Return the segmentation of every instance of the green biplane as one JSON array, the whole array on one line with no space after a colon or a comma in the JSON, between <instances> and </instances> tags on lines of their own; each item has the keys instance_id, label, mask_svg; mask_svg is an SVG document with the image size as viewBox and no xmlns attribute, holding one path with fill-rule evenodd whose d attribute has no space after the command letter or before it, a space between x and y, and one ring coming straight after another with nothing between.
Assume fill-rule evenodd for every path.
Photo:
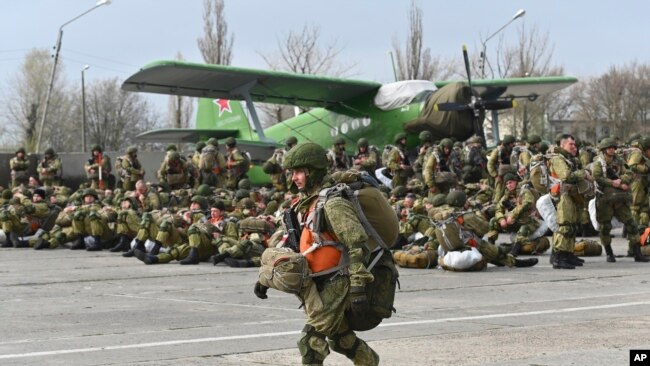
<instances>
[{"instance_id":1,"label":"green biplane","mask_svg":"<svg viewBox=\"0 0 650 366\"><path fill-rule=\"evenodd\" d=\"M435 139L450 137L463 141L474 134L483 137L482 121L486 110L510 108L517 98L535 99L574 84L578 79L571 77L538 77L472 81L468 74L468 82L411 80L385 84L374 82L207 64L172 61L159 61L147 65L124 81L122 88L128 91L199 97L195 129L165 129L146 132L138 136L138 140L144 142L194 142L212 137L222 139L232 136L252 154L254 163L263 161L290 136L295 136L300 141L311 141L326 147L331 146L335 138L342 137L348 141L347 147L351 153L359 137L366 137L371 144L381 147L392 142L398 132L407 132L409 147L418 144L417 135L422 130L429 130ZM262 130L253 102L272 103L306 108L306 112ZM251 171L253 181L263 182L264 177ZM248 109L247 113L239 101L243 101Z\"/></svg>"}]
</instances>

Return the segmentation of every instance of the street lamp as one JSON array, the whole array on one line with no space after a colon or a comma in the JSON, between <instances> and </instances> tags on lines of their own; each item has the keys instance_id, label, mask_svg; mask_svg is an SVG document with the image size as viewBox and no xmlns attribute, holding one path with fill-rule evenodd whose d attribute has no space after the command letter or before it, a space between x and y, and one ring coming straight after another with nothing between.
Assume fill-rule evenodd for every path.
<instances>
[{"instance_id":1,"label":"street lamp","mask_svg":"<svg viewBox=\"0 0 650 366\"><path fill-rule=\"evenodd\" d=\"M70 20L60 26L56 43L54 61L52 66L49 85L46 97L45 104L36 142L35 151L39 153L42 134L43 130L49 107L55 75L56 68L61 47L63 32L63 28L70 23L76 20L86 14L101 6L110 4L112 0L100 0L95 6Z\"/></svg>"},{"instance_id":2,"label":"street lamp","mask_svg":"<svg viewBox=\"0 0 650 366\"><path fill-rule=\"evenodd\" d=\"M84 75L86 70L89 69L89 65L85 65L81 71L81 78L82 100L82 130L81 134L82 134L81 138L82 144L82 152L86 152L86 117L85 94L85 88Z\"/></svg>"},{"instance_id":3,"label":"street lamp","mask_svg":"<svg viewBox=\"0 0 650 366\"><path fill-rule=\"evenodd\" d=\"M482 42L481 63L481 78L485 78L485 73L486 51L486 43L492 38L505 28L515 20L525 15L525 10L520 8L513 16L510 20L495 32L488 37Z\"/></svg>"}]
</instances>

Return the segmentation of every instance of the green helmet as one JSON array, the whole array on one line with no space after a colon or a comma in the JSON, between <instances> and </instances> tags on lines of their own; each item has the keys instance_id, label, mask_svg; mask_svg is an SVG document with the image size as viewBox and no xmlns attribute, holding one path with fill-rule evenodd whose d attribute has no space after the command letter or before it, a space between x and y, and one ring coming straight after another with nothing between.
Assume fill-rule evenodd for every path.
<instances>
[{"instance_id":1,"label":"green helmet","mask_svg":"<svg viewBox=\"0 0 650 366\"><path fill-rule=\"evenodd\" d=\"M296 137L294 136L289 136L286 140L285 142L288 147L289 145L289 147L298 143L298 141Z\"/></svg>"},{"instance_id":2,"label":"green helmet","mask_svg":"<svg viewBox=\"0 0 650 366\"><path fill-rule=\"evenodd\" d=\"M511 144L516 142L516 140L514 136L510 135L505 135L502 141L502 144L505 145Z\"/></svg>"},{"instance_id":3,"label":"green helmet","mask_svg":"<svg viewBox=\"0 0 650 366\"><path fill-rule=\"evenodd\" d=\"M202 141L200 141L195 144L195 149L197 152L201 152L206 145L206 143Z\"/></svg>"},{"instance_id":4,"label":"green helmet","mask_svg":"<svg viewBox=\"0 0 650 366\"><path fill-rule=\"evenodd\" d=\"M21 153L26 154L26 151L24 147L21 147L17 149L15 153L16 154Z\"/></svg>"},{"instance_id":5,"label":"green helmet","mask_svg":"<svg viewBox=\"0 0 650 366\"><path fill-rule=\"evenodd\" d=\"M472 135L466 142L469 144L473 144L480 143L478 144L482 143L482 141L480 137L476 135Z\"/></svg>"},{"instance_id":6,"label":"green helmet","mask_svg":"<svg viewBox=\"0 0 650 366\"><path fill-rule=\"evenodd\" d=\"M336 138L334 142L335 145L345 145L346 143L344 138L339 136L339 137Z\"/></svg>"},{"instance_id":7,"label":"green helmet","mask_svg":"<svg viewBox=\"0 0 650 366\"><path fill-rule=\"evenodd\" d=\"M168 159L171 160L175 160L175 161L180 159L180 154L176 151L171 151L168 155Z\"/></svg>"},{"instance_id":8,"label":"green helmet","mask_svg":"<svg viewBox=\"0 0 650 366\"><path fill-rule=\"evenodd\" d=\"M535 144L539 143L542 141L540 136L534 134L529 136L527 142L532 145Z\"/></svg>"},{"instance_id":9,"label":"green helmet","mask_svg":"<svg viewBox=\"0 0 650 366\"><path fill-rule=\"evenodd\" d=\"M451 149L453 148L453 144L454 144L452 140L448 138L445 138L441 140L439 145L442 147L445 147Z\"/></svg>"},{"instance_id":10,"label":"green helmet","mask_svg":"<svg viewBox=\"0 0 650 366\"><path fill-rule=\"evenodd\" d=\"M239 189L243 189L250 190L251 188L251 181L245 178L243 179L241 179L238 183L238 187Z\"/></svg>"},{"instance_id":11,"label":"green helmet","mask_svg":"<svg viewBox=\"0 0 650 366\"><path fill-rule=\"evenodd\" d=\"M550 146L550 144L548 141L544 140L540 142L539 151L544 154L547 152Z\"/></svg>"},{"instance_id":12,"label":"green helmet","mask_svg":"<svg viewBox=\"0 0 650 366\"><path fill-rule=\"evenodd\" d=\"M88 188L83 191L82 196L84 197L89 195L94 196L95 199L98 199L98 195L95 189L91 188Z\"/></svg>"},{"instance_id":13,"label":"green helmet","mask_svg":"<svg viewBox=\"0 0 650 366\"><path fill-rule=\"evenodd\" d=\"M369 143L367 139L365 138L359 138L357 142L357 146L359 147L363 147L367 148L369 145Z\"/></svg>"},{"instance_id":14,"label":"green helmet","mask_svg":"<svg viewBox=\"0 0 650 366\"><path fill-rule=\"evenodd\" d=\"M235 146L236 146L236 142L235 138L231 137L228 137L224 142L227 147L231 148Z\"/></svg>"},{"instance_id":15,"label":"green helmet","mask_svg":"<svg viewBox=\"0 0 650 366\"><path fill-rule=\"evenodd\" d=\"M251 199L247 197L242 199L238 202L238 206L241 208L246 209L250 209L254 208L255 204L255 202Z\"/></svg>"},{"instance_id":16,"label":"green helmet","mask_svg":"<svg viewBox=\"0 0 650 366\"><path fill-rule=\"evenodd\" d=\"M239 200L248 197L250 198L250 191L246 189L239 189L235 192L234 196L235 200Z\"/></svg>"},{"instance_id":17,"label":"green helmet","mask_svg":"<svg viewBox=\"0 0 650 366\"><path fill-rule=\"evenodd\" d=\"M98 151L101 153L102 151L102 149L100 145L96 144L92 146L91 151L91 152Z\"/></svg>"},{"instance_id":18,"label":"green helmet","mask_svg":"<svg viewBox=\"0 0 650 366\"><path fill-rule=\"evenodd\" d=\"M629 136L628 143L630 145L634 144L635 142L638 143L642 140L642 135L639 133L633 133L633 134Z\"/></svg>"},{"instance_id":19,"label":"green helmet","mask_svg":"<svg viewBox=\"0 0 650 366\"><path fill-rule=\"evenodd\" d=\"M459 191L450 191L447 195L445 201L448 205L455 207L462 207L466 204L467 197L464 191L457 190Z\"/></svg>"},{"instance_id":20,"label":"green helmet","mask_svg":"<svg viewBox=\"0 0 650 366\"><path fill-rule=\"evenodd\" d=\"M395 135L394 139L394 143L398 144L401 140L406 138L407 137L406 133L402 132Z\"/></svg>"},{"instance_id":21,"label":"green helmet","mask_svg":"<svg viewBox=\"0 0 650 366\"><path fill-rule=\"evenodd\" d=\"M169 144L168 146L167 144L166 151L177 151L178 149L176 145L174 144Z\"/></svg>"},{"instance_id":22,"label":"green helmet","mask_svg":"<svg viewBox=\"0 0 650 366\"><path fill-rule=\"evenodd\" d=\"M196 194L201 196L206 197L210 196L213 194L213 190L212 189L209 185L205 184L202 184L198 186L196 190Z\"/></svg>"},{"instance_id":23,"label":"green helmet","mask_svg":"<svg viewBox=\"0 0 650 366\"><path fill-rule=\"evenodd\" d=\"M320 145L310 142L306 142L298 145L289 151L285 156L283 162L284 168L288 169L305 168L320 170L326 170L329 164L327 159L326 152Z\"/></svg>"},{"instance_id":24,"label":"green helmet","mask_svg":"<svg viewBox=\"0 0 650 366\"><path fill-rule=\"evenodd\" d=\"M208 203L206 198L202 196L196 195L191 198L191 202L194 203L198 203L200 206L201 210L206 210L208 207Z\"/></svg>"},{"instance_id":25,"label":"green helmet","mask_svg":"<svg viewBox=\"0 0 650 366\"><path fill-rule=\"evenodd\" d=\"M604 138L599 142L598 147L599 150L602 150L606 149L610 147L618 147L618 145L615 139L610 137L605 137L607 138Z\"/></svg>"},{"instance_id":26,"label":"green helmet","mask_svg":"<svg viewBox=\"0 0 650 366\"><path fill-rule=\"evenodd\" d=\"M44 152L44 155L49 155L54 156L55 154L55 153L54 149L50 147L51 148L47 148Z\"/></svg>"},{"instance_id":27,"label":"green helmet","mask_svg":"<svg viewBox=\"0 0 650 366\"><path fill-rule=\"evenodd\" d=\"M426 131L421 131L419 135L419 138L421 142L432 142L432 136L430 132L431 131L424 130Z\"/></svg>"},{"instance_id":28,"label":"green helmet","mask_svg":"<svg viewBox=\"0 0 650 366\"><path fill-rule=\"evenodd\" d=\"M392 195L398 198L403 198L407 193L407 189L405 186L399 185L398 185L391 191L391 195Z\"/></svg>"},{"instance_id":29,"label":"green helmet","mask_svg":"<svg viewBox=\"0 0 650 366\"><path fill-rule=\"evenodd\" d=\"M217 147L218 145L218 140L215 138L213 137L208 139L206 144L209 145L211 145Z\"/></svg>"},{"instance_id":30,"label":"green helmet","mask_svg":"<svg viewBox=\"0 0 650 366\"><path fill-rule=\"evenodd\" d=\"M438 207L441 206L446 203L446 195L442 193L436 193L431 199L431 203L434 207Z\"/></svg>"},{"instance_id":31,"label":"green helmet","mask_svg":"<svg viewBox=\"0 0 650 366\"><path fill-rule=\"evenodd\" d=\"M136 154L138 150L137 151L137 147L133 146L131 146L127 148L126 153L130 155L135 154Z\"/></svg>"},{"instance_id":32,"label":"green helmet","mask_svg":"<svg viewBox=\"0 0 650 366\"><path fill-rule=\"evenodd\" d=\"M518 175L513 173L506 173L503 177L503 181L506 182L514 180L514 181L518 181L520 180Z\"/></svg>"}]
</instances>

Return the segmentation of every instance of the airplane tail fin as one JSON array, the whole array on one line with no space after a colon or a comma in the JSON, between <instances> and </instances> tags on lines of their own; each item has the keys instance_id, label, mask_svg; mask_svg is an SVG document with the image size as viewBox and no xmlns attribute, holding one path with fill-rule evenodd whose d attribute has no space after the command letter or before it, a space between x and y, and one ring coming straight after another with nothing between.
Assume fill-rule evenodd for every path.
<instances>
[{"instance_id":1,"label":"airplane tail fin","mask_svg":"<svg viewBox=\"0 0 650 366\"><path fill-rule=\"evenodd\" d=\"M196 129L221 130L233 130L238 131L237 138L249 139L252 140L256 135L254 130L250 125L249 120L241 101L236 100L218 99L200 98L198 102L198 109L196 119Z\"/></svg>"}]
</instances>

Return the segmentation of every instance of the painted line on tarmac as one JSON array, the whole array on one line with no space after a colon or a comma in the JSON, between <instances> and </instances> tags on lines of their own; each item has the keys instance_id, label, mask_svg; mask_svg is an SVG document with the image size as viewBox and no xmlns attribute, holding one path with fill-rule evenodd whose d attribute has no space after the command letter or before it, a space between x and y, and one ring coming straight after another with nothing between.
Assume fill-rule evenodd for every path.
<instances>
[{"instance_id":1,"label":"painted line on tarmac","mask_svg":"<svg viewBox=\"0 0 650 366\"><path fill-rule=\"evenodd\" d=\"M274 307L270 306L250 305L247 304L233 303L215 302L200 300L172 299L174 298L160 298L141 296L134 295L116 294L104 294L104 296L120 297L140 299L162 301L196 303L214 305L236 306L239 307L247 307L259 309L281 310L288 311L292 311L304 313L304 309L290 308Z\"/></svg>"},{"instance_id":2,"label":"painted line on tarmac","mask_svg":"<svg viewBox=\"0 0 650 366\"><path fill-rule=\"evenodd\" d=\"M85 353L101 351L167 346L212 342L228 341L250 339L295 335L300 334L300 330L283 332L265 333L231 336L192 339L143 343L115 346L95 347L24 353L0 355L0 360L7 359L61 355L66 354ZM389 327L463 321L525 316L535 315L565 313L589 310L595 310L637 306L649 305L650 301L640 301L623 303L569 308L551 309L547 310L512 313L505 313L486 315L448 318L412 321L389 323L382 323L378 327Z\"/></svg>"}]
</instances>

